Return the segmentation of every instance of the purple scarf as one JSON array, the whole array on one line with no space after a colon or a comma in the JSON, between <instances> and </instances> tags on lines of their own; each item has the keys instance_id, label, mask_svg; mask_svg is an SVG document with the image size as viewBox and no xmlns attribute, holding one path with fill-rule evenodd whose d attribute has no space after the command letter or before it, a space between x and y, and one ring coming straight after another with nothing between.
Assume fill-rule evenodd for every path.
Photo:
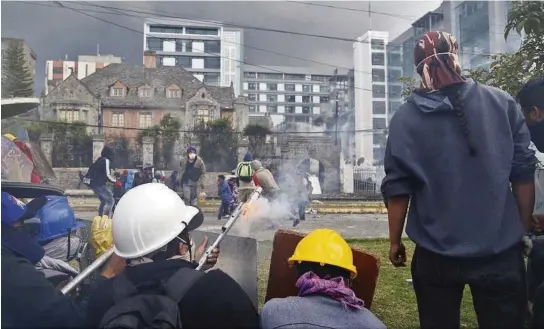
<instances>
[{"instance_id":1,"label":"purple scarf","mask_svg":"<svg viewBox=\"0 0 544 329\"><path fill-rule=\"evenodd\" d=\"M320 294L342 303L344 308L363 309L364 305L364 301L356 297L354 292L350 288L346 286L342 277L340 277L329 279L322 279L312 272L307 272L298 279L296 285L299 289L299 295L300 297L312 294Z\"/></svg>"}]
</instances>

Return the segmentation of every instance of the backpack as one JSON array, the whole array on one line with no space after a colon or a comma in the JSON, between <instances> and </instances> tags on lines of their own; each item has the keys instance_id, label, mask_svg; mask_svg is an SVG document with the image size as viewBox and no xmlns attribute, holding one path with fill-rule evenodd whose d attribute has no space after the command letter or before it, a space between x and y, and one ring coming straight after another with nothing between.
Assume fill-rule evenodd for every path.
<instances>
[{"instance_id":1,"label":"backpack","mask_svg":"<svg viewBox=\"0 0 544 329\"><path fill-rule=\"evenodd\" d=\"M165 282L145 282L135 286L128 278L125 271L113 280L113 294L114 306L108 310L102 319L99 328L107 329L112 328L120 328L141 329L145 328L158 329L177 329L182 328L182 323L178 305L184 295L195 282L206 273L189 268L182 268Z\"/></svg>"},{"instance_id":2,"label":"backpack","mask_svg":"<svg viewBox=\"0 0 544 329\"><path fill-rule=\"evenodd\" d=\"M237 171L237 175L239 179L245 182L251 182L253 178L253 170L251 167L250 162L242 162L239 166Z\"/></svg>"}]
</instances>

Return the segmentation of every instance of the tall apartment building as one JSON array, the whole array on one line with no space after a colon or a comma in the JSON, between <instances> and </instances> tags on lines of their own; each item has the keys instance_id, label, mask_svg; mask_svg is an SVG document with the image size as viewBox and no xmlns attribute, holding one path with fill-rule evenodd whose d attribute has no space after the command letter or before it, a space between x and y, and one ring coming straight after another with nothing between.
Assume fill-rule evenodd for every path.
<instances>
[{"instance_id":1,"label":"tall apartment building","mask_svg":"<svg viewBox=\"0 0 544 329\"><path fill-rule=\"evenodd\" d=\"M59 60L50 60L46 61L45 78L45 93L46 95L61 82L71 75L72 71L80 80L94 73L95 71L113 63L122 63L122 58L111 55L99 55L95 56L91 55L79 55L77 61Z\"/></svg>"},{"instance_id":2,"label":"tall apartment building","mask_svg":"<svg viewBox=\"0 0 544 329\"><path fill-rule=\"evenodd\" d=\"M383 160L385 150L386 130L388 123L387 117L388 113L387 95L391 93L401 93L401 87L390 90L388 85L386 48L389 36L388 32L374 31L368 31L353 44L354 52L354 93L355 107L354 111L355 123L355 155L357 159L364 157L365 163L376 164L375 160L379 161Z\"/></svg>"},{"instance_id":3,"label":"tall apartment building","mask_svg":"<svg viewBox=\"0 0 544 329\"><path fill-rule=\"evenodd\" d=\"M244 58L243 53L243 29L226 27L219 23L208 23L186 20L176 20L148 19L144 24L144 52L148 50L156 52L158 66L180 66L193 73L195 77L208 85L227 86L233 84L237 97L241 92L242 73L241 66Z\"/></svg>"},{"instance_id":4,"label":"tall apartment building","mask_svg":"<svg viewBox=\"0 0 544 329\"><path fill-rule=\"evenodd\" d=\"M25 60L31 73L32 77L32 89L35 85L35 72L37 56L35 52L31 49L27 42L23 39L12 38L8 38L2 37L1 39L2 43L1 47L2 53L12 45L17 45L22 47L24 52Z\"/></svg>"},{"instance_id":5,"label":"tall apartment building","mask_svg":"<svg viewBox=\"0 0 544 329\"><path fill-rule=\"evenodd\" d=\"M243 95L248 98L249 116L259 116L270 115L275 126L281 123L312 123L312 118L321 114L321 105L330 103L330 86L328 82L332 75L330 70L301 67L267 66L259 66L245 65L243 77Z\"/></svg>"}]
</instances>

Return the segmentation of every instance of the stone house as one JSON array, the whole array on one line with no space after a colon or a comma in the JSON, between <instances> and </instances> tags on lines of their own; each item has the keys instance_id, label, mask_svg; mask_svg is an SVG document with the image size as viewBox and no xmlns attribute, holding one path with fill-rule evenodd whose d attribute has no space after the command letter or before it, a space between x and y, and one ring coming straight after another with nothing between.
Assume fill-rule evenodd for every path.
<instances>
[{"instance_id":1,"label":"stone house","mask_svg":"<svg viewBox=\"0 0 544 329\"><path fill-rule=\"evenodd\" d=\"M228 118L236 130L242 131L248 122L248 111L247 100L243 97L235 98L233 86L225 87L207 86L194 77L191 73L180 67L155 67L151 65L143 66L128 64L111 64L79 81L74 74L70 76L44 97L41 112L41 120L61 120L69 122L82 121L91 126L99 126L99 112L101 111L105 137L123 135L130 139L135 139L139 131L159 123L165 114L169 114L178 119L182 126L182 130L190 131L200 120L205 122L221 118ZM96 127L89 127L89 133L97 133Z\"/></svg>"}]
</instances>

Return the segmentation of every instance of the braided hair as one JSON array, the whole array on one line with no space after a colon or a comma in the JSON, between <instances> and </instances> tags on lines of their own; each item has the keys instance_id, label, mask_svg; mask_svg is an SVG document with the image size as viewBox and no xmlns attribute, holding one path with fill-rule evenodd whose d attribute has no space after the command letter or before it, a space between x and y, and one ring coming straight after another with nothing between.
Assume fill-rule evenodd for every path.
<instances>
[{"instance_id":1,"label":"braided hair","mask_svg":"<svg viewBox=\"0 0 544 329\"><path fill-rule=\"evenodd\" d=\"M456 113L457 119L463 135L467 143L469 154L472 157L476 156L476 149L471 138L470 132L468 128L468 124L465 111L463 105L461 88L462 84L456 84L443 88L442 90L449 99L453 107L454 112Z\"/></svg>"}]
</instances>

